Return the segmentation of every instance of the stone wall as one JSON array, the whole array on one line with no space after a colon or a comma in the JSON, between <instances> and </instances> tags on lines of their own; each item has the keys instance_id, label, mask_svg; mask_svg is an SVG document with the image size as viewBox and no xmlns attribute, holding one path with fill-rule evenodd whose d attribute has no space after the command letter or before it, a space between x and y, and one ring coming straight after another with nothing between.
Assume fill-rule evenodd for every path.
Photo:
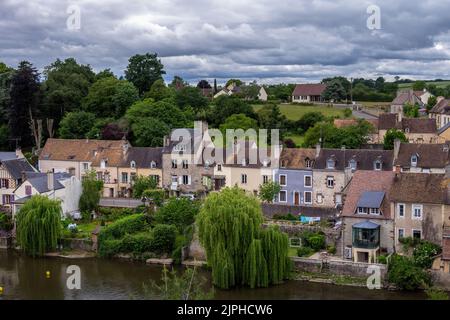
<instances>
[{"instance_id":1,"label":"stone wall","mask_svg":"<svg viewBox=\"0 0 450 320\"><path fill-rule=\"evenodd\" d=\"M302 214L306 216L313 217L319 217L324 220L332 219L338 214L338 210L334 208L314 207L297 206L293 205L276 204L262 203L261 206L264 216L268 218L272 218L276 214L280 214L285 215L290 213L294 215Z\"/></svg>"},{"instance_id":2,"label":"stone wall","mask_svg":"<svg viewBox=\"0 0 450 320\"><path fill-rule=\"evenodd\" d=\"M7 249L11 247L12 241L12 237L0 237L0 249Z\"/></svg>"},{"instance_id":3,"label":"stone wall","mask_svg":"<svg viewBox=\"0 0 450 320\"><path fill-rule=\"evenodd\" d=\"M381 280L383 284L387 274L387 269L386 265L380 264L356 263L349 261L328 261L326 265L323 264L322 260L318 259L311 259L307 258L293 257L292 260L293 260L295 269L302 271L318 273L324 272L337 275L343 275L357 277L369 277L372 273L367 273L368 267L374 265L380 267L381 276Z\"/></svg>"},{"instance_id":4,"label":"stone wall","mask_svg":"<svg viewBox=\"0 0 450 320\"><path fill-rule=\"evenodd\" d=\"M64 249L78 250L87 251L95 251L94 248L92 240L88 239L63 239L62 241L62 245Z\"/></svg>"}]
</instances>

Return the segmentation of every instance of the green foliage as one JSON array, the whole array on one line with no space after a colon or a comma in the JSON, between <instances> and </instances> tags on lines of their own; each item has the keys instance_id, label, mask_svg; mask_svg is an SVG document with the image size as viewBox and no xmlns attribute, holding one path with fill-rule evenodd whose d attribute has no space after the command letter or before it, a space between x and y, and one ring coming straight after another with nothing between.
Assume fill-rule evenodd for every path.
<instances>
[{"instance_id":1,"label":"green foliage","mask_svg":"<svg viewBox=\"0 0 450 320\"><path fill-rule=\"evenodd\" d=\"M82 139L87 137L90 131L94 125L96 120L95 114L87 112L81 111L67 113L61 121L59 131L59 136L64 139Z\"/></svg>"},{"instance_id":2,"label":"green foliage","mask_svg":"<svg viewBox=\"0 0 450 320\"><path fill-rule=\"evenodd\" d=\"M130 252L134 254L141 254L145 252L150 252L154 250L154 239L152 233L149 231L140 232L135 234L125 234L122 240L120 247L120 252Z\"/></svg>"},{"instance_id":3,"label":"green foliage","mask_svg":"<svg viewBox=\"0 0 450 320\"><path fill-rule=\"evenodd\" d=\"M387 264L388 260L386 255L379 255L378 258L378 263L383 264Z\"/></svg>"},{"instance_id":4,"label":"green foliage","mask_svg":"<svg viewBox=\"0 0 450 320\"><path fill-rule=\"evenodd\" d=\"M129 63L125 72L125 78L132 83L138 90L141 95L145 92L148 91L156 80L162 79L162 75L166 73L163 69L164 67L161 61L156 53L148 53L144 54L137 54L133 56L129 59Z\"/></svg>"},{"instance_id":5,"label":"green foliage","mask_svg":"<svg viewBox=\"0 0 450 320\"><path fill-rule=\"evenodd\" d=\"M242 100L237 97L233 96L224 96L222 95L215 99L214 100L208 119L212 127L218 127L222 124L224 120L235 114L243 114L250 118L256 119L256 115L251 105Z\"/></svg>"},{"instance_id":6,"label":"green foliage","mask_svg":"<svg viewBox=\"0 0 450 320\"><path fill-rule=\"evenodd\" d=\"M421 287L425 287L431 283L431 279L428 273L427 273L421 268L415 265L414 261L412 259L405 256L393 255L390 260L388 268L388 281L394 284L401 289L406 290L415 290Z\"/></svg>"},{"instance_id":7,"label":"green foliage","mask_svg":"<svg viewBox=\"0 0 450 320\"><path fill-rule=\"evenodd\" d=\"M315 253L315 252L312 248L305 246L303 246L297 249L297 255L300 257L308 257Z\"/></svg>"},{"instance_id":8,"label":"green foliage","mask_svg":"<svg viewBox=\"0 0 450 320\"><path fill-rule=\"evenodd\" d=\"M96 173L93 169L91 172L86 173L82 180L82 188L83 190L79 202L79 208L82 213L87 213L89 216L92 211L97 209L101 196L101 192L103 189L103 182L99 180L98 181L96 177Z\"/></svg>"},{"instance_id":9,"label":"green foliage","mask_svg":"<svg viewBox=\"0 0 450 320\"><path fill-rule=\"evenodd\" d=\"M98 212L101 216L102 221L107 221L109 222L117 220L126 216L133 215L131 214L138 213L140 212L138 211L135 212L133 209L125 208L118 208L98 207Z\"/></svg>"},{"instance_id":10,"label":"green foliage","mask_svg":"<svg viewBox=\"0 0 450 320\"><path fill-rule=\"evenodd\" d=\"M149 98L155 100L153 101L158 101L162 100L166 98L170 98L173 93L173 90L172 90L166 86L163 79L157 79L152 85L149 91L145 93L144 97L145 99Z\"/></svg>"},{"instance_id":11,"label":"green foliage","mask_svg":"<svg viewBox=\"0 0 450 320\"><path fill-rule=\"evenodd\" d=\"M325 120L325 116L322 113L318 112L306 112L299 120L295 121L294 126L298 133L303 133L307 131L310 128L314 127L316 124Z\"/></svg>"},{"instance_id":12,"label":"green foliage","mask_svg":"<svg viewBox=\"0 0 450 320\"><path fill-rule=\"evenodd\" d=\"M406 143L408 141L404 133L401 131L394 128L390 128L386 133L384 137L383 145L385 150L392 150L394 147L394 142L397 138L398 139L402 142Z\"/></svg>"},{"instance_id":13,"label":"green foliage","mask_svg":"<svg viewBox=\"0 0 450 320\"><path fill-rule=\"evenodd\" d=\"M426 82L422 80L418 80L420 81L415 81L413 85L413 90L416 91L424 91L422 90L426 88Z\"/></svg>"},{"instance_id":14,"label":"green foliage","mask_svg":"<svg viewBox=\"0 0 450 320\"><path fill-rule=\"evenodd\" d=\"M298 221L298 216L293 215L292 213L287 213L289 214L274 214L272 218L276 220L283 220L294 221Z\"/></svg>"},{"instance_id":15,"label":"green foliage","mask_svg":"<svg viewBox=\"0 0 450 320\"><path fill-rule=\"evenodd\" d=\"M267 263L268 277L268 284L278 284L288 277L291 269L292 268L291 261L288 256L289 239L286 233L282 233L276 225L262 230L260 236L262 245L263 255ZM265 267L262 264L261 267ZM264 270L262 274L264 276Z\"/></svg>"},{"instance_id":16,"label":"green foliage","mask_svg":"<svg viewBox=\"0 0 450 320\"><path fill-rule=\"evenodd\" d=\"M133 197L137 199L142 197L145 190L150 189L154 189L158 186L158 182L156 178L151 176L144 176L140 175L135 178L133 186Z\"/></svg>"},{"instance_id":17,"label":"green foliage","mask_svg":"<svg viewBox=\"0 0 450 320\"><path fill-rule=\"evenodd\" d=\"M262 201L265 201L271 203L275 197L281 191L281 187L278 182L270 181L260 185L259 190L259 196Z\"/></svg>"},{"instance_id":18,"label":"green foliage","mask_svg":"<svg viewBox=\"0 0 450 320\"><path fill-rule=\"evenodd\" d=\"M303 246L308 247L309 247L316 252L325 249L326 243L325 235L322 233L318 232L304 231L301 235Z\"/></svg>"},{"instance_id":19,"label":"green foliage","mask_svg":"<svg viewBox=\"0 0 450 320\"><path fill-rule=\"evenodd\" d=\"M141 147L159 147L163 145L163 138L170 133L170 127L160 120L149 118L142 118L133 124L131 128L135 137L134 141L134 145Z\"/></svg>"},{"instance_id":20,"label":"green foliage","mask_svg":"<svg viewBox=\"0 0 450 320\"><path fill-rule=\"evenodd\" d=\"M254 119L250 118L243 114L234 114L227 118L224 123L220 125L220 131L221 129L223 135L225 136L226 134L226 130L229 129L242 129L245 131L249 129L252 129L257 130L257 121Z\"/></svg>"},{"instance_id":21,"label":"green foliage","mask_svg":"<svg viewBox=\"0 0 450 320\"><path fill-rule=\"evenodd\" d=\"M343 110L343 114L344 118L350 118L352 115L353 114L352 109L348 108L346 108Z\"/></svg>"},{"instance_id":22,"label":"green foliage","mask_svg":"<svg viewBox=\"0 0 450 320\"><path fill-rule=\"evenodd\" d=\"M182 274L179 276L174 268L170 273L164 265L162 272L161 284L159 284L153 280L150 281L149 285L145 284L143 285L144 289L144 295L150 299L152 299L156 296L161 300L208 300L214 298L214 292L213 288L208 288L207 279L198 275L196 268L186 268Z\"/></svg>"},{"instance_id":23,"label":"green foliage","mask_svg":"<svg viewBox=\"0 0 450 320\"><path fill-rule=\"evenodd\" d=\"M286 129L287 121L286 116L282 114L278 105L276 104L270 104L264 106L257 112L258 120L260 128L266 129L268 130L272 129L276 129L280 130L280 139L282 139ZM269 138L270 136L270 130L269 132Z\"/></svg>"},{"instance_id":24,"label":"green foliage","mask_svg":"<svg viewBox=\"0 0 450 320\"><path fill-rule=\"evenodd\" d=\"M429 97L427 103L426 107L427 111L430 111L437 103L437 97L433 95Z\"/></svg>"},{"instance_id":25,"label":"green foliage","mask_svg":"<svg viewBox=\"0 0 450 320\"><path fill-rule=\"evenodd\" d=\"M123 80L119 80L114 77L110 77L106 78L103 78L95 82L89 89L89 93L83 101L83 106L84 110L93 113L98 117L111 117L118 118L122 116L125 112L139 97L137 89L130 82Z\"/></svg>"},{"instance_id":26,"label":"green foliage","mask_svg":"<svg viewBox=\"0 0 450 320\"><path fill-rule=\"evenodd\" d=\"M199 204L190 200L186 198L173 198L168 199L167 203L158 210L155 215L155 222L163 224L168 224L176 226L181 233L185 227L190 225L195 222L195 217L199 210Z\"/></svg>"},{"instance_id":27,"label":"green foliage","mask_svg":"<svg viewBox=\"0 0 450 320\"><path fill-rule=\"evenodd\" d=\"M403 107L403 112L406 117L415 118L419 117L419 107L417 104L413 105L409 103L405 103Z\"/></svg>"},{"instance_id":28,"label":"green foliage","mask_svg":"<svg viewBox=\"0 0 450 320\"><path fill-rule=\"evenodd\" d=\"M219 193L211 193L206 199L197 218L199 238L206 251L208 262L212 269L212 275L213 283L221 288L229 288L237 285L262 286L274 283L277 279L271 276L266 280L269 272L268 259L279 259L271 266L278 269L270 274L283 274L283 280L287 277L289 267L286 262L288 247L286 235L281 234L279 230L270 231L281 235L265 234L261 227L263 220L260 204L256 197L247 195L242 189L235 188L225 188ZM276 258L266 256L269 251ZM259 267L255 269L255 263L259 263Z\"/></svg>"},{"instance_id":29,"label":"green foliage","mask_svg":"<svg viewBox=\"0 0 450 320\"><path fill-rule=\"evenodd\" d=\"M9 231L13 228L13 223L10 215L4 212L0 212L0 230Z\"/></svg>"},{"instance_id":30,"label":"green foliage","mask_svg":"<svg viewBox=\"0 0 450 320\"><path fill-rule=\"evenodd\" d=\"M441 253L441 247L433 243L426 241L422 241L413 249L413 258L416 265L424 269L428 269L431 268L434 259L437 255Z\"/></svg>"},{"instance_id":31,"label":"green foliage","mask_svg":"<svg viewBox=\"0 0 450 320\"><path fill-rule=\"evenodd\" d=\"M146 218L144 214L135 214L126 216L116 221L101 229L99 236L100 247L102 244L103 240L112 239L118 239L122 237L126 234L131 234L140 232L144 230L148 225Z\"/></svg>"},{"instance_id":32,"label":"green foliage","mask_svg":"<svg viewBox=\"0 0 450 320\"><path fill-rule=\"evenodd\" d=\"M449 296L447 292L441 289L435 287L431 287L427 289L426 288L425 292L428 298L428 300L449 300Z\"/></svg>"},{"instance_id":33,"label":"green foliage","mask_svg":"<svg viewBox=\"0 0 450 320\"><path fill-rule=\"evenodd\" d=\"M42 256L48 251L56 249L61 230L61 205L59 201L49 199L48 197L38 195L32 197L21 207L19 212L16 217L17 235L17 240L23 250L28 254L32 256Z\"/></svg>"},{"instance_id":34,"label":"green foliage","mask_svg":"<svg viewBox=\"0 0 450 320\"><path fill-rule=\"evenodd\" d=\"M336 254L337 250L335 245L328 245L327 248L326 247L328 253L333 255Z\"/></svg>"},{"instance_id":35,"label":"green foliage","mask_svg":"<svg viewBox=\"0 0 450 320\"><path fill-rule=\"evenodd\" d=\"M165 196L165 191L162 189L146 189L142 194L142 196L152 200L153 204L154 204L159 207L163 204Z\"/></svg>"},{"instance_id":36,"label":"green foliage","mask_svg":"<svg viewBox=\"0 0 450 320\"><path fill-rule=\"evenodd\" d=\"M185 110L189 107L193 109L194 113L198 113L207 109L208 107L208 99L202 95L199 89L195 87L186 86L176 91L175 97L175 101L177 105L181 110Z\"/></svg>"},{"instance_id":37,"label":"green foliage","mask_svg":"<svg viewBox=\"0 0 450 320\"><path fill-rule=\"evenodd\" d=\"M152 233L153 238L152 241L152 251L157 252L171 252L174 246L177 233L176 227L172 225L158 224L153 228Z\"/></svg>"},{"instance_id":38,"label":"green foliage","mask_svg":"<svg viewBox=\"0 0 450 320\"><path fill-rule=\"evenodd\" d=\"M346 99L347 93L341 81L337 79L333 79L326 83L326 88L323 92L322 94L322 98L327 101L341 101L345 99Z\"/></svg>"}]
</instances>

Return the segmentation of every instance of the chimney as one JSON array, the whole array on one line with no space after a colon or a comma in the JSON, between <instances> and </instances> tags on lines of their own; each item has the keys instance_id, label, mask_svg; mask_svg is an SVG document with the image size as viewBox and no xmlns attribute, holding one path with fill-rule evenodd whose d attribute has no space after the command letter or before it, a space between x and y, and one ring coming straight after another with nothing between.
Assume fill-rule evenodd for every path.
<instances>
[{"instance_id":1,"label":"chimney","mask_svg":"<svg viewBox=\"0 0 450 320\"><path fill-rule=\"evenodd\" d=\"M22 182L26 181L26 172L25 171L21 171L21 178Z\"/></svg>"},{"instance_id":2,"label":"chimney","mask_svg":"<svg viewBox=\"0 0 450 320\"><path fill-rule=\"evenodd\" d=\"M170 139L169 136L165 135L163 138L163 147L168 147L170 143Z\"/></svg>"},{"instance_id":3,"label":"chimney","mask_svg":"<svg viewBox=\"0 0 450 320\"><path fill-rule=\"evenodd\" d=\"M394 142L394 156L393 154L394 158L394 162L398 159L399 151L400 151L401 141L399 139L395 139Z\"/></svg>"},{"instance_id":4,"label":"chimney","mask_svg":"<svg viewBox=\"0 0 450 320\"><path fill-rule=\"evenodd\" d=\"M16 156L18 159L22 159L25 158L24 154L22 152L20 147L18 147L15 152Z\"/></svg>"},{"instance_id":5,"label":"chimney","mask_svg":"<svg viewBox=\"0 0 450 320\"><path fill-rule=\"evenodd\" d=\"M129 149L129 145L128 141L125 140L122 145L122 149L124 157L126 155Z\"/></svg>"},{"instance_id":6,"label":"chimney","mask_svg":"<svg viewBox=\"0 0 450 320\"><path fill-rule=\"evenodd\" d=\"M54 190L54 172L52 171L48 171L47 174L47 186L49 190Z\"/></svg>"},{"instance_id":7,"label":"chimney","mask_svg":"<svg viewBox=\"0 0 450 320\"><path fill-rule=\"evenodd\" d=\"M320 143L317 143L316 145L316 149L315 158L318 158L320 154L321 148L321 147Z\"/></svg>"},{"instance_id":8,"label":"chimney","mask_svg":"<svg viewBox=\"0 0 450 320\"><path fill-rule=\"evenodd\" d=\"M398 165L397 164L394 168L395 178L399 178L399 176L401 172L401 167Z\"/></svg>"}]
</instances>

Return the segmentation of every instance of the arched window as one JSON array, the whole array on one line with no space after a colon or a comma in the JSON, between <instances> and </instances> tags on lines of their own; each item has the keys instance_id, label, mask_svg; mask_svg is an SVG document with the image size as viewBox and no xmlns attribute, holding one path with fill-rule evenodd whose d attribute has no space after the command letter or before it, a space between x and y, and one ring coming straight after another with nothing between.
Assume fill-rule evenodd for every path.
<instances>
[{"instance_id":1,"label":"arched window","mask_svg":"<svg viewBox=\"0 0 450 320\"><path fill-rule=\"evenodd\" d=\"M131 161L130 163L130 167L133 169L137 168L136 167L136 165L135 161Z\"/></svg>"},{"instance_id":2,"label":"arched window","mask_svg":"<svg viewBox=\"0 0 450 320\"><path fill-rule=\"evenodd\" d=\"M150 166L152 169L155 168L156 168L156 162L155 161L151 161Z\"/></svg>"}]
</instances>

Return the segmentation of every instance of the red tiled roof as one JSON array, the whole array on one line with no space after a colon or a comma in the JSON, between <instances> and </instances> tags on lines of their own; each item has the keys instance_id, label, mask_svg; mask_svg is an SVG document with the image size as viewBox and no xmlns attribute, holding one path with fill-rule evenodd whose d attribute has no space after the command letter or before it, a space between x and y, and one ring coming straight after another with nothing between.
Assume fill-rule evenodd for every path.
<instances>
[{"instance_id":1,"label":"red tiled roof","mask_svg":"<svg viewBox=\"0 0 450 320\"><path fill-rule=\"evenodd\" d=\"M325 89L326 89L326 85L324 84L297 84L292 94L294 96L320 96Z\"/></svg>"}]
</instances>

